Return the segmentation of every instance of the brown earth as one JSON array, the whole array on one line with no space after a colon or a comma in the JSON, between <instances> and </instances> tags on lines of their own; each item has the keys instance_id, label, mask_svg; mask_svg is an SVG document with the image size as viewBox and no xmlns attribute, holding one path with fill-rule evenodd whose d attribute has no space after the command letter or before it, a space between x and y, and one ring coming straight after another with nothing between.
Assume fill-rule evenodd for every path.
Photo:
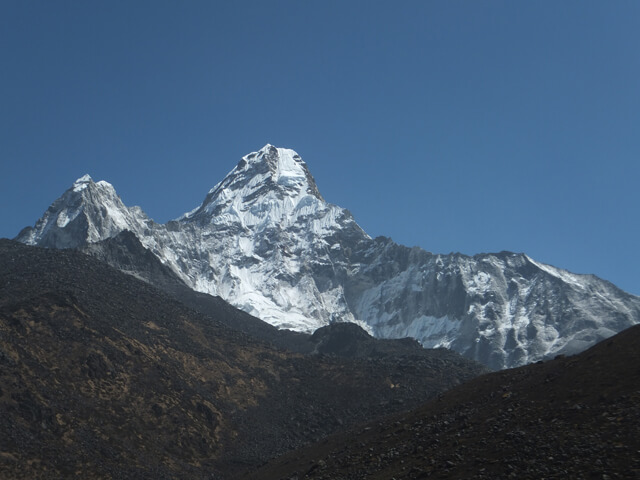
<instances>
[{"instance_id":1,"label":"brown earth","mask_svg":"<svg viewBox=\"0 0 640 480\"><path fill-rule=\"evenodd\" d=\"M357 358L343 358L326 349L332 355L305 355L272 346L229 326L236 311L227 306L217 311L208 305L206 314L194 311L162 291L76 251L47 250L0 239L0 478L15 479L54 478L190 478L240 478L267 460L363 422L411 408L484 371L482 367L445 350L428 351L395 345L379 349L368 342ZM323 348L334 343L323 336Z\"/></svg>"}]
</instances>

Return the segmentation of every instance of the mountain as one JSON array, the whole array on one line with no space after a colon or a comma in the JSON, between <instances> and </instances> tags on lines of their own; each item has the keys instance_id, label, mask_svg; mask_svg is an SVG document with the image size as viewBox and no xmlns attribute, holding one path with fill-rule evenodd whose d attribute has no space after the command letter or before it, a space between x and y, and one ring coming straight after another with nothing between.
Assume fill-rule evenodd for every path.
<instances>
[{"instance_id":1,"label":"mountain","mask_svg":"<svg viewBox=\"0 0 640 480\"><path fill-rule=\"evenodd\" d=\"M446 347L495 369L517 366L553 356L578 352L640 321L640 298L626 293L606 281L591 275L578 275L535 261L526 255L507 252L469 256L458 254L441 255L399 245L385 237L371 238L361 229L347 210L325 202L304 160L294 151L269 145L244 157L232 171L206 195L203 204L179 218L162 225L152 221L137 207L125 207L110 184L82 177L52 205L34 227L25 228L16 239L27 244L61 248L83 247L103 241L126 229L134 233L139 242L193 290L217 296L276 327L310 333L323 326L338 322L353 322L378 338L413 337L426 347Z\"/></svg>"},{"instance_id":2,"label":"mountain","mask_svg":"<svg viewBox=\"0 0 640 480\"><path fill-rule=\"evenodd\" d=\"M327 329L320 340L306 337L312 351L345 338L356 354L326 351L303 355L279 348L227 325L248 315L227 305L207 306L207 314L191 309L156 287L75 250L59 250L34 247L0 239L0 479L116 478L121 479L215 479L237 478L274 457L366 421L411 408L485 371L481 366L445 349L425 350L403 341L376 341L360 330L348 336Z\"/></svg>"},{"instance_id":3,"label":"mountain","mask_svg":"<svg viewBox=\"0 0 640 480\"><path fill-rule=\"evenodd\" d=\"M452 479L591 479L640 478L640 382L640 326L634 326L578 355L481 376L451 390L417 409L365 425L274 460L251 475L250 479L268 480L302 478L312 480L384 480L393 478L399 480L431 478Z\"/></svg>"},{"instance_id":4,"label":"mountain","mask_svg":"<svg viewBox=\"0 0 640 480\"><path fill-rule=\"evenodd\" d=\"M139 207L127 208L122 202L112 185L104 181L94 182L88 174L80 178L58 199L53 203L33 227L24 228L17 237L23 243L53 248L73 248L111 237L124 230L140 231L153 225Z\"/></svg>"},{"instance_id":5,"label":"mountain","mask_svg":"<svg viewBox=\"0 0 640 480\"><path fill-rule=\"evenodd\" d=\"M113 237L78 248L78 250L148 283L158 288L189 307L205 315L214 315L228 327L241 331L274 346L300 353L310 353L315 349L309 335L284 329L279 329L240 310L233 307L221 298L198 292L190 288L167 266L162 263L156 256L143 246L135 235L130 230L124 230Z\"/></svg>"}]
</instances>

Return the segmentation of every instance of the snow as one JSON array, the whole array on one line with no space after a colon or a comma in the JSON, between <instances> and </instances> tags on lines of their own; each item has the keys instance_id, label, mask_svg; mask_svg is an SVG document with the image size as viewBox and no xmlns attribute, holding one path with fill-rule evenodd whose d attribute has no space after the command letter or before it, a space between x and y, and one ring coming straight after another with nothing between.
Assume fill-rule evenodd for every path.
<instances>
[{"instance_id":1,"label":"snow","mask_svg":"<svg viewBox=\"0 0 640 480\"><path fill-rule=\"evenodd\" d=\"M82 212L82 208L64 208L58 215L56 221L56 227L63 228L72 221ZM77 191L74 187L74 191Z\"/></svg>"},{"instance_id":2,"label":"snow","mask_svg":"<svg viewBox=\"0 0 640 480\"><path fill-rule=\"evenodd\" d=\"M378 337L395 338L411 336L427 347L448 347L464 353L480 343L488 347L488 357L475 359L494 362L493 368L514 366L583 345L640 321L640 298L620 296L608 283L536 262L524 255L485 255L473 258L462 255L434 255L412 251L385 239L371 240L346 210L323 201L304 162L295 151L268 145L244 157L221 182L209 191L203 203L167 226L153 223L138 207L125 207L109 182L94 182L87 174L76 181L20 240L32 244L47 244L62 248L88 242L99 242L126 229L135 233L142 243L196 291L220 296L232 304L280 328L310 332L331 322L355 322ZM541 270L525 278L521 267L530 262Z\"/></svg>"},{"instance_id":3,"label":"snow","mask_svg":"<svg viewBox=\"0 0 640 480\"><path fill-rule=\"evenodd\" d=\"M281 148L277 148L278 160L276 176L276 182L281 185L294 187L306 181L306 176L303 168L293 157L298 155L292 150Z\"/></svg>"},{"instance_id":4,"label":"snow","mask_svg":"<svg viewBox=\"0 0 640 480\"><path fill-rule=\"evenodd\" d=\"M79 192L85 189L91 182L92 184L92 179L90 175L86 174L85 175L79 178L74 182L73 187L72 187L74 192Z\"/></svg>"},{"instance_id":5,"label":"snow","mask_svg":"<svg viewBox=\"0 0 640 480\"><path fill-rule=\"evenodd\" d=\"M567 271L548 265L535 261L527 256L526 258L533 264L542 270L551 275L555 277L560 279L565 282L571 284L580 288L584 288L584 287L578 276Z\"/></svg>"},{"instance_id":6,"label":"snow","mask_svg":"<svg viewBox=\"0 0 640 480\"><path fill-rule=\"evenodd\" d=\"M491 284L491 277L488 273L484 272L477 272L473 277L471 281L466 285L467 291L471 294L482 293L488 290Z\"/></svg>"}]
</instances>

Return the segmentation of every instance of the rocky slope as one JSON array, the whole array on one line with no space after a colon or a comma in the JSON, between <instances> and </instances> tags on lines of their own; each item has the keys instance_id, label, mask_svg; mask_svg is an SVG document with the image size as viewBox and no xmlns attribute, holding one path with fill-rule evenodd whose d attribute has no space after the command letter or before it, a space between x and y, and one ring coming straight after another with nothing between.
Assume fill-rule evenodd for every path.
<instances>
[{"instance_id":1,"label":"rocky slope","mask_svg":"<svg viewBox=\"0 0 640 480\"><path fill-rule=\"evenodd\" d=\"M126 229L134 233L140 242L192 289L219 297L277 327L307 332L335 322L355 322L379 338L413 337L426 347L447 347L496 369L515 366L560 354L577 352L640 321L640 299L594 276L575 274L535 261L523 254L505 252L471 257L458 254L435 255L416 247L410 249L383 237L372 239L358 226L349 211L324 201L308 169L296 151L268 146L244 157L228 175L208 193L201 205L178 219L161 225L150 220L138 207L125 207L110 184L82 177L52 205L34 227L25 228L16 238L23 243L60 248L86 246L109 238Z\"/></svg>"},{"instance_id":2,"label":"rocky slope","mask_svg":"<svg viewBox=\"0 0 640 480\"><path fill-rule=\"evenodd\" d=\"M367 355L350 358L332 352L303 355L272 346L232 327L229 316L247 317L228 306L216 310L210 302L205 315L183 305L165 292L75 250L56 250L31 247L7 240L0 240L0 479L67 478L176 479L241 478L239 472L252 469L271 458L364 421L414 406L484 371L480 366L446 350L427 351L402 342L371 349L372 338L355 335L354 343L367 343ZM321 342L306 337L312 351Z\"/></svg>"},{"instance_id":3,"label":"rocky slope","mask_svg":"<svg viewBox=\"0 0 640 480\"><path fill-rule=\"evenodd\" d=\"M451 479L631 479L640 478L640 373L640 326L635 326L578 355L481 376L448 392L416 410L366 425L278 459L248 477L257 480L329 479L334 480L402 480L432 478Z\"/></svg>"}]
</instances>

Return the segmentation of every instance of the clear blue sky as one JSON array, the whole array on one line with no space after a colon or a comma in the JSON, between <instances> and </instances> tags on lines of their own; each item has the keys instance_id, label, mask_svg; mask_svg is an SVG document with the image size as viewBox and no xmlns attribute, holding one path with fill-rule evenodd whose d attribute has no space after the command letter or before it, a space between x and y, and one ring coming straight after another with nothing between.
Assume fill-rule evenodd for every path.
<instances>
[{"instance_id":1,"label":"clear blue sky","mask_svg":"<svg viewBox=\"0 0 640 480\"><path fill-rule=\"evenodd\" d=\"M139 205L153 218L162 223L197 206L211 188L246 154L268 143L295 149L306 160L326 200L351 210L359 224L372 236L382 235L438 253L457 251L467 254L512 250L578 273L594 273L635 294L640 294L640 221L640 2L636 1L299 1L57 1L3 0L0 9L0 236L12 237L35 220L77 178L86 173L113 183L127 205Z\"/></svg>"}]
</instances>

